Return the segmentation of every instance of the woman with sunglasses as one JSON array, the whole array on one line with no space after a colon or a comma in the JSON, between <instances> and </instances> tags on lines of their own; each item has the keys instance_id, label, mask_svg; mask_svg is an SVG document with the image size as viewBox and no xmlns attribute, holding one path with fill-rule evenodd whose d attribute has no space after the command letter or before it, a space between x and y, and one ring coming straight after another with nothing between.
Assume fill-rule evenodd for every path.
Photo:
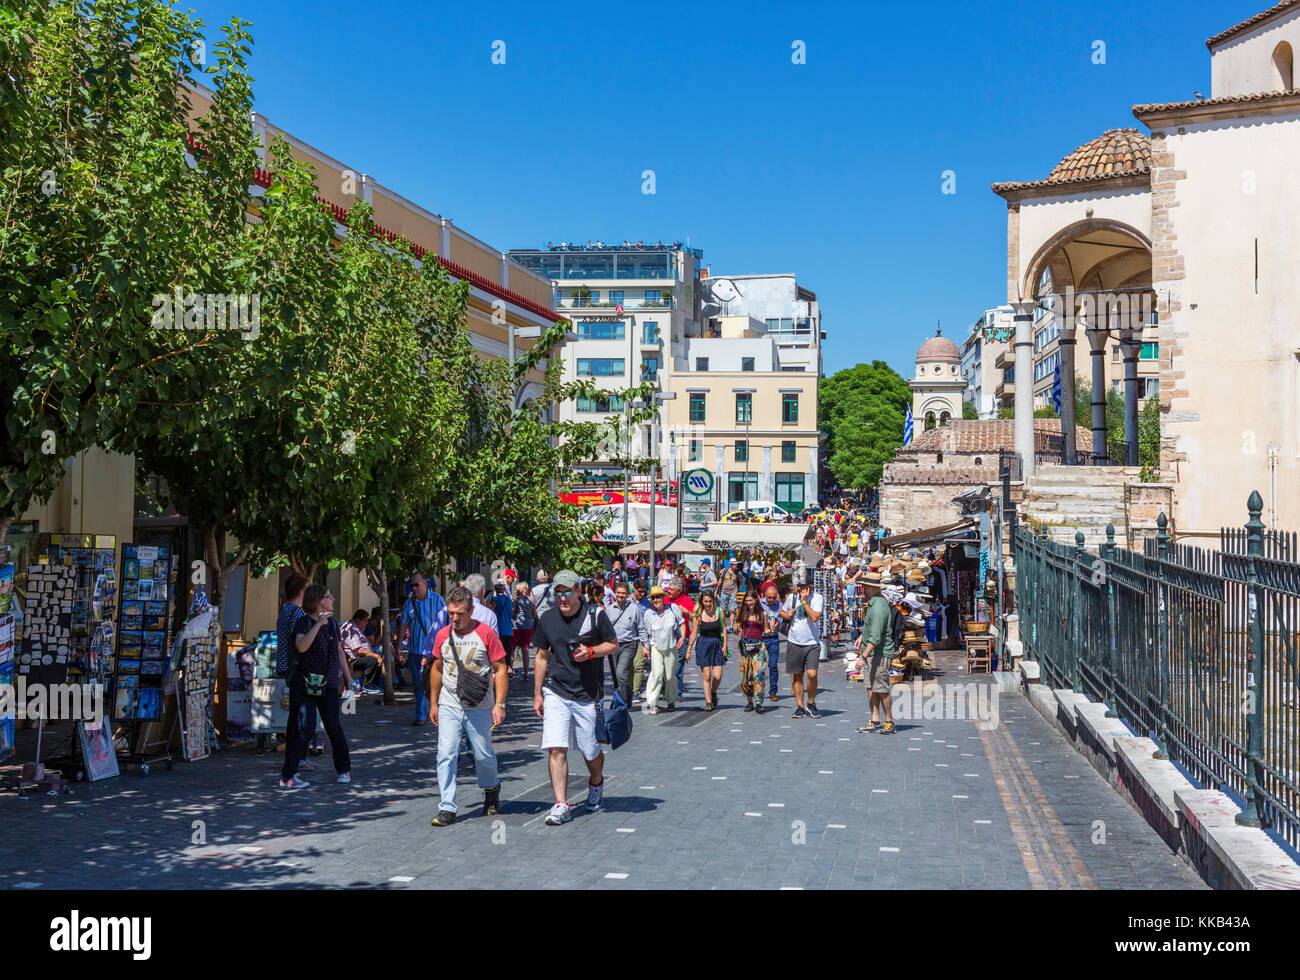
<instances>
[{"instance_id":1,"label":"woman with sunglasses","mask_svg":"<svg viewBox=\"0 0 1300 980\"><path fill-rule=\"evenodd\" d=\"M349 687L352 683L338 624L333 619L334 596L324 586L313 584L304 591L302 606L304 615L299 618L292 628L292 641L297 652L297 662L290 677L292 703L305 715L308 705L314 705L329 738L339 783L351 783L349 750L341 724L340 677L345 678ZM310 785L296 774L307 750L307 730L304 719L300 718L294 730L295 737L286 749L279 787L296 789Z\"/></svg>"},{"instance_id":2,"label":"woman with sunglasses","mask_svg":"<svg viewBox=\"0 0 1300 980\"><path fill-rule=\"evenodd\" d=\"M692 630L690 647L687 654L688 661L693 653L701 669L705 696L705 711L713 711L717 705L718 689L721 682L723 669L727 658L723 640L723 625L716 598L712 592L703 592L700 597L700 601L692 616Z\"/></svg>"}]
</instances>

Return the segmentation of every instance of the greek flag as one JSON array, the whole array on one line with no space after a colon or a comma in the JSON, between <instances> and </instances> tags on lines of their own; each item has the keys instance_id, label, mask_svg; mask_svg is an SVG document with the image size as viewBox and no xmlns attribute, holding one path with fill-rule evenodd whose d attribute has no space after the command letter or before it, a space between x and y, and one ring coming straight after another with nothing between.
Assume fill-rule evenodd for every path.
<instances>
[{"instance_id":1,"label":"greek flag","mask_svg":"<svg viewBox=\"0 0 1300 980\"><path fill-rule=\"evenodd\" d=\"M906 412L903 437L903 446L909 445L912 440L914 432L914 423L913 416L910 404L906 408Z\"/></svg>"},{"instance_id":2,"label":"greek flag","mask_svg":"<svg viewBox=\"0 0 1300 980\"><path fill-rule=\"evenodd\" d=\"M1060 363L1058 362L1055 368L1053 381L1052 392L1053 407L1058 416L1061 415L1062 407L1062 389Z\"/></svg>"}]
</instances>

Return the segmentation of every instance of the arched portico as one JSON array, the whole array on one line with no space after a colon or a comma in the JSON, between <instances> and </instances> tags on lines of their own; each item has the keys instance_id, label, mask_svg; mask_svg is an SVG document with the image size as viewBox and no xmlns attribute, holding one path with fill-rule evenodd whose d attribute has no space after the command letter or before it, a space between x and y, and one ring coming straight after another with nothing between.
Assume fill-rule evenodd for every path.
<instances>
[{"instance_id":1,"label":"arched portico","mask_svg":"<svg viewBox=\"0 0 1300 980\"><path fill-rule=\"evenodd\" d=\"M1092 356L1092 458L1106 457L1106 387L1104 354L1112 337L1121 341L1125 364L1126 438L1129 462L1136 463L1138 381L1136 364L1147 327L1154 333L1154 297L1151 292L1152 250L1150 231L1150 141L1137 129L1114 129L1068 154L1045 180L993 185L994 191L1008 201L1008 298L1016 313L1016 377L1033 377L1033 321L1049 295L1058 320L1061 374L1072 391L1076 368L1077 328L1084 330ZM1016 448L1031 473L1033 386L1021 383L1016 389ZM1061 406L1064 462L1076 462L1074 398L1065 397Z\"/></svg>"}]
</instances>

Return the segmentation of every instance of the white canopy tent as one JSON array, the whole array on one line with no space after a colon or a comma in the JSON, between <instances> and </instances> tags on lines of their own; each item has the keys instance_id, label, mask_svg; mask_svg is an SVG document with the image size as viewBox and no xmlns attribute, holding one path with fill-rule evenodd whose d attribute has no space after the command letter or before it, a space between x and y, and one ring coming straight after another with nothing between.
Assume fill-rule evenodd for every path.
<instances>
[{"instance_id":1,"label":"white canopy tent","mask_svg":"<svg viewBox=\"0 0 1300 980\"><path fill-rule=\"evenodd\" d=\"M810 524L712 522L698 540L699 545L713 551L738 550L796 550L802 545L810 530Z\"/></svg>"},{"instance_id":2,"label":"white canopy tent","mask_svg":"<svg viewBox=\"0 0 1300 980\"><path fill-rule=\"evenodd\" d=\"M605 540L622 541L623 528L623 503L591 506L583 517L593 525L593 535ZM629 503L627 507L628 513L628 538L633 542L645 540L650 536L651 505L647 503ZM675 533L677 523L677 508L657 504L654 515L656 535Z\"/></svg>"}]
</instances>

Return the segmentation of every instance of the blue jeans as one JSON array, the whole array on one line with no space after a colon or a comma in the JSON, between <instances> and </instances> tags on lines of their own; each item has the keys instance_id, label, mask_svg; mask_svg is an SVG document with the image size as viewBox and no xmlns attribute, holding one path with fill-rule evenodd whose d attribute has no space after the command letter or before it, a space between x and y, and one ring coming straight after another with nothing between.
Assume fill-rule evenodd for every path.
<instances>
[{"instance_id":1,"label":"blue jeans","mask_svg":"<svg viewBox=\"0 0 1300 980\"><path fill-rule=\"evenodd\" d=\"M411 677L414 692L415 720L423 721L428 718L430 706L425 689L423 671L421 665L421 658L418 652L408 654L408 666Z\"/></svg>"},{"instance_id":2,"label":"blue jeans","mask_svg":"<svg viewBox=\"0 0 1300 980\"><path fill-rule=\"evenodd\" d=\"M677 664L675 672L677 697L681 699L682 693L686 650L689 648L690 642L689 637L687 643L678 654Z\"/></svg>"},{"instance_id":3,"label":"blue jeans","mask_svg":"<svg viewBox=\"0 0 1300 980\"><path fill-rule=\"evenodd\" d=\"M763 640L767 651L768 673L770 681L770 693L772 697L777 696L778 690L780 651L780 635L764 635Z\"/></svg>"},{"instance_id":4,"label":"blue jeans","mask_svg":"<svg viewBox=\"0 0 1300 980\"><path fill-rule=\"evenodd\" d=\"M439 709L437 770L440 793L440 809L457 813L457 806L455 801L457 766L462 734L467 736L474 755L477 780L480 788L491 789L499 783L497 760L491 743L492 723L492 704L490 700L486 706L467 711L457 703L440 702Z\"/></svg>"}]
</instances>

